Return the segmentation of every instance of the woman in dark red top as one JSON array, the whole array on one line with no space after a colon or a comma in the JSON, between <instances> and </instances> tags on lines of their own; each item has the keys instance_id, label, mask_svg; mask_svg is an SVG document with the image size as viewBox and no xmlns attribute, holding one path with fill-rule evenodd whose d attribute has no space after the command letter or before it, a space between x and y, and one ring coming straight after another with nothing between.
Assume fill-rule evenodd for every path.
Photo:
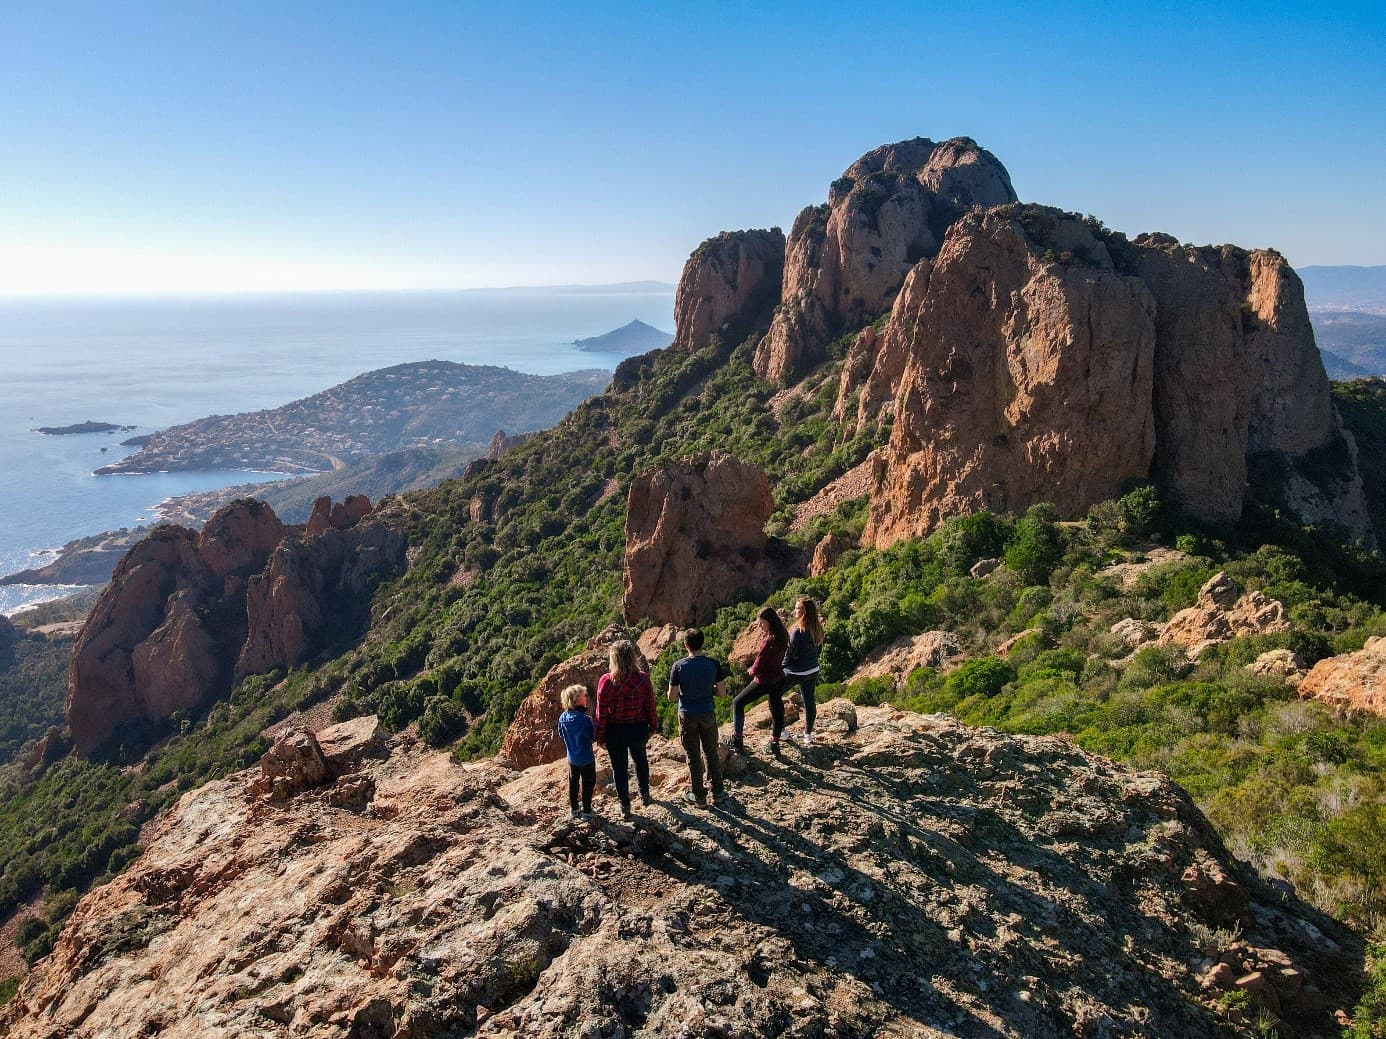
<instances>
[{"instance_id":1,"label":"woman in dark red top","mask_svg":"<svg viewBox=\"0 0 1386 1039\"><path fill-rule=\"evenodd\" d=\"M779 753L780 737L784 727L784 712L782 696L784 683L783 658L788 642L787 631L777 612L772 607L765 607L758 613L758 620L763 636L759 649L749 668L752 681L733 699L734 747L738 750L744 749L743 736L745 708L763 695L767 695L773 723L773 730L770 748L773 753Z\"/></svg>"},{"instance_id":2,"label":"woman in dark red top","mask_svg":"<svg viewBox=\"0 0 1386 1039\"><path fill-rule=\"evenodd\" d=\"M636 777L643 805L650 805L649 772L646 744L651 733L658 728L654 689L647 673L639 669L636 649L629 640L621 640L612 644L609 655L610 671L599 679L596 690L594 720L596 741L604 745L608 753L623 818L631 815L628 777L630 759L634 761Z\"/></svg>"}]
</instances>

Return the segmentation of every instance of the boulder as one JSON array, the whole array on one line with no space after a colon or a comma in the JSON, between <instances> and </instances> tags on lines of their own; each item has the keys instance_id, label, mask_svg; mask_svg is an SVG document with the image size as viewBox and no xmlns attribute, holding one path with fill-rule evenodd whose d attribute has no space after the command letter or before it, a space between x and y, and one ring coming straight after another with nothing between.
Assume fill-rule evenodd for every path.
<instances>
[{"instance_id":1,"label":"boulder","mask_svg":"<svg viewBox=\"0 0 1386 1039\"><path fill-rule=\"evenodd\" d=\"M1251 663L1247 665L1247 669L1254 674L1280 679L1288 684L1297 686L1307 673L1306 664L1297 654L1287 648L1263 652Z\"/></svg>"},{"instance_id":2,"label":"boulder","mask_svg":"<svg viewBox=\"0 0 1386 1039\"><path fill-rule=\"evenodd\" d=\"M851 675L848 681L887 676L894 678L897 688L902 687L911 672L923 666L944 672L962 661L964 650L958 637L950 631L929 631L913 636L903 636L869 654Z\"/></svg>"},{"instance_id":3,"label":"boulder","mask_svg":"<svg viewBox=\"0 0 1386 1039\"><path fill-rule=\"evenodd\" d=\"M636 640L636 644L642 656L648 661L655 661L668 646L679 642L683 629L673 624L647 628Z\"/></svg>"},{"instance_id":4,"label":"boulder","mask_svg":"<svg viewBox=\"0 0 1386 1039\"><path fill-rule=\"evenodd\" d=\"M505 733L499 759L513 768L525 769L559 760L565 756L565 748L556 728L561 709L560 690L573 683L587 687L589 713L594 709L597 682L609 669L610 643L627 637L625 629L612 625L590 640L584 650L551 668L522 702ZM641 656L640 666L648 670L648 662Z\"/></svg>"},{"instance_id":5,"label":"boulder","mask_svg":"<svg viewBox=\"0 0 1386 1039\"><path fill-rule=\"evenodd\" d=\"M284 800L298 792L325 784L329 781L331 773L313 733L305 729L293 729L277 739L260 759L260 774L252 779L248 789L256 796L268 796L276 800Z\"/></svg>"},{"instance_id":6,"label":"boulder","mask_svg":"<svg viewBox=\"0 0 1386 1039\"><path fill-rule=\"evenodd\" d=\"M1239 637L1289 631L1289 620L1283 604L1256 591L1243 596L1240 586L1224 572L1218 572L1203 585L1193 606L1179 612L1167 623L1156 640L1157 645L1177 645L1185 648L1189 658L1195 659L1211 646Z\"/></svg>"},{"instance_id":7,"label":"boulder","mask_svg":"<svg viewBox=\"0 0 1386 1039\"><path fill-rule=\"evenodd\" d=\"M685 264L675 295L675 348L691 353L705 346L714 333L731 345L766 318L780 295L785 255L784 233L776 229L725 232L700 244Z\"/></svg>"},{"instance_id":8,"label":"boulder","mask_svg":"<svg viewBox=\"0 0 1386 1039\"><path fill-rule=\"evenodd\" d=\"M1154 640L1159 635L1159 629L1154 625L1141 619L1128 617L1114 623L1109 630L1128 650L1133 651Z\"/></svg>"},{"instance_id":9,"label":"boulder","mask_svg":"<svg viewBox=\"0 0 1386 1039\"><path fill-rule=\"evenodd\" d=\"M628 623L646 618L658 624L697 625L710 619L715 609L744 592L763 586L771 575L764 526L774 508L768 482L761 468L722 452L714 452L644 473L632 480L627 503L623 612Z\"/></svg>"},{"instance_id":10,"label":"boulder","mask_svg":"<svg viewBox=\"0 0 1386 1039\"><path fill-rule=\"evenodd\" d=\"M888 309L907 274L924 258L937 254L947 228L970 208L1016 201L1007 171L995 157L967 137L938 142L917 138L877 148L858 159L831 187L827 204L808 207L797 217L786 244L782 299L769 332L757 349L754 361L758 374L771 381L788 382L821 357L821 348L843 331L861 327Z\"/></svg>"},{"instance_id":11,"label":"boulder","mask_svg":"<svg viewBox=\"0 0 1386 1039\"><path fill-rule=\"evenodd\" d=\"M368 757L381 755L386 749L386 735L377 715L368 715L330 726L319 731L315 735L320 752L332 775L341 776L353 770Z\"/></svg>"},{"instance_id":12,"label":"boulder","mask_svg":"<svg viewBox=\"0 0 1386 1039\"><path fill-rule=\"evenodd\" d=\"M1328 658L1318 661L1298 685L1298 695L1316 699L1342 710L1364 711L1386 716L1386 638L1371 637L1361 650Z\"/></svg>"},{"instance_id":13,"label":"boulder","mask_svg":"<svg viewBox=\"0 0 1386 1039\"><path fill-rule=\"evenodd\" d=\"M852 547L852 542L843 536L835 534L827 534L817 542L811 557L809 567L809 575L815 577L823 575L831 569L842 555Z\"/></svg>"}]
</instances>

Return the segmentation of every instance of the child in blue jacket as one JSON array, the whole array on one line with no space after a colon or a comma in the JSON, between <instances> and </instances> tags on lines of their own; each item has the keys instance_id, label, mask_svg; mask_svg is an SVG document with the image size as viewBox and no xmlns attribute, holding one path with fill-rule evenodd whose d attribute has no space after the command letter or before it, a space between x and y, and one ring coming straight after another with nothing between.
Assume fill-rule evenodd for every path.
<instances>
[{"instance_id":1,"label":"child in blue jacket","mask_svg":"<svg viewBox=\"0 0 1386 1039\"><path fill-rule=\"evenodd\" d=\"M566 686L559 695L564 709L558 721L558 731L565 744L569 769L568 787L571 819L579 818L579 786L581 789L581 817L590 817L595 783L595 757L593 748L595 732L594 721L587 715L587 690L581 683Z\"/></svg>"}]
</instances>

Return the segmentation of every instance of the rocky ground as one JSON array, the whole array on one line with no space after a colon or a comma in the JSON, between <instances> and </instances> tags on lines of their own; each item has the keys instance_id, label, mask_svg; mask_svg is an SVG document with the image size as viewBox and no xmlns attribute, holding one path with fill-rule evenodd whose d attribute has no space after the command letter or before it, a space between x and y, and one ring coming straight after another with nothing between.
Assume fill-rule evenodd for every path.
<instances>
[{"instance_id":1,"label":"rocky ground","mask_svg":"<svg viewBox=\"0 0 1386 1039\"><path fill-rule=\"evenodd\" d=\"M181 1036L647 1036L1217 1036L1247 1033L1278 1018L1282 1036L1332 1033L1332 1011L1352 998L1336 986L1360 971L1361 951L1339 927L1286 895L1240 879L1190 801L1163 777L1127 772L1060 739L1008 737L944 719L834 701L821 707L817 745L736 760L730 803L712 810L682 802L687 777L676 745L653 743L656 803L621 823L607 793L593 822L568 820L562 762L517 772L491 761L462 766L407 737L330 783L348 735L285 736L264 766L185 794L131 870L79 903L54 953L34 969L0 1023L10 1037ZM293 774L327 785L291 794Z\"/></svg>"}]
</instances>

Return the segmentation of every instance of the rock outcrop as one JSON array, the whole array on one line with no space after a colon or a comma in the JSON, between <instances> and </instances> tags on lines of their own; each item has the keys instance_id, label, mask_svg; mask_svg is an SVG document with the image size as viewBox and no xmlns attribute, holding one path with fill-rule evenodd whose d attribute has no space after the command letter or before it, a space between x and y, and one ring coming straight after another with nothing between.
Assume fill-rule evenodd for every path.
<instances>
[{"instance_id":1,"label":"rock outcrop","mask_svg":"<svg viewBox=\"0 0 1386 1039\"><path fill-rule=\"evenodd\" d=\"M560 695L562 689L571 684L581 684L587 688L589 712L594 708L597 681L609 670L609 649L612 642L629 637L623 628L611 626L589 640L583 651L554 666L521 703L504 736L499 760L522 769L555 761L565 757L564 745L556 730L556 721L562 710ZM649 666L642 654L638 654L645 669Z\"/></svg>"},{"instance_id":2,"label":"rock outcrop","mask_svg":"<svg viewBox=\"0 0 1386 1039\"><path fill-rule=\"evenodd\" d=\"M762 586L770 575L764 527L774 509L767 478L758 466L716 451L642 474L632 482L627 502L623 613L628 624L646 618L658 624L694 625L705 622L714 610L742 592Z\"/></svg>"},{"instance_id":3,"label":"rock outcrop","mask_svg":"<svg viewBox=\"0 0 1386 1039\"><path fill-rule=\"evenodd\" d=\"M860 429L887 407L895 414L889 447L879 455L867 539L878 546L928 532L949 516L982 508L1016 512L1045 500L1073 519L1135 478L1153 478L1183 510L1211 522L1235 522L1247 503L1248 474L1255 468L1305 522L1339 525L1364 543L1374 544L1352 442L1334 411L1297 277L1277 253L1230 247L1196 249L1159 234L1128 241L1091 221L1043 207L1017 205L970 213L953 223L935 260L922 261L910 271L883 330L863 332L851 348L842 378L838 410L844 421Z\"/></svg>"},{"instance_id":4,"label":"rock outcrop","mask_svg":"<svg viewBox=\"0 0 1386 1039\"><path fill-rule=\"evenodd\" d=\"M1386 638L1371 637L1361 650L1328 658L1318 661L1298 685L1298 695L1319 700L1342 710L1369 712L1386 716Z\"/></svg>"},{"instance_id":5,"label":"rock outcrop","mask_svg":"<svg viewBox=\"0 0 1386 1039\"><path fill-rule=\"evenodd\" d=\"M1153 298L1139 280L1116 273L1105 246L1080 219L1033 206L967 214L952 227L931 270L913 275L893 307L880 364L905 362L890 443L877 460L876 483L865 540L880 546L933 530L948 516L981 510L1018 511L1045 500L1066 516L1081 515L1095 502L1117 496L1124 482L1148 475L1156 442L1152 400L1155 330ZM1057 249L1075 257L1071 263L1048 258Z\"/></svg>"},{"instance_id":6,"label":"rock outcrop","mask_svg":"<svg viewBox=\"0 0 1386 1039\"><path fill-rule=\"evenodd\" d=\"M1243 594L1241 587L1223 571L1208 579L1200 590L1194 605L1177 613L1164 627L1155 642L1159 645L1176 645L1184 648L1191 659L1197 658L1209 647L1239 637L1287 632L1290 626L1287 613L1282 603L1265 596L1259 591Z\"/></svg>"},{"instance_id":7,"label":"rock outcrop","mask_svg":"<svg viewBox=\"0 0 1386 1039\"><path fill-rule=\"evenodd\" d=\"M1185 794L1164 777L1129 772L1057 738L1009 737L946 719L832 702L821 706L818 746L786 748L784 761L753 757L728 809L711 813L682 805L687 773L674 744L650 743L656 804L621 824L604 794L595 823L568 821L561 761L518 774L491 761L461 765L407 737L395 738L388 759L365 761L350 781L375 793L357 809L336 808L338 783L308 788L278 803L251 794L259 769L213 782L185 795L161 821L130 870L81 899L55 944L0 1013L0 1031L13 1039L84 1035L193 1037L308 1034L323 1039L519 1034L533 1037L719 1035L910 1036L1051 1039L1080 1035L1209 1037L1246 1034L1261 1010L1285 1038L1337 1035L1331 1012L1349 1003L1363 962L1360 940L1294 898L1268 892L1229 859ZM1248 992L1246 1024L1227 1020L1218 963ZM1239 939L1214 931L1232 921L1243 929Z\"/></svg>"},{"instance_id":8,"label":"rock outcrop","mask_svg":"<svg viewBox=\"0 0 1386 1039\"><path fill-rule=\"evenodd\" d=\"M819 359L819 349L843 331L858 328L886 311L909 270L922 259L937 254L948 227L970 208L1017 201L1009 176L998 160L967 137L938 142L917 138L880 147L858 159L832 186L827 204L808 207L797 217L786 245L782 299L767 336L756 350L756 371L770 381L786 381L800 372L805 365Z\"/></svg>"},{"instance_id":9,"label":"rock outcrop","mask_svg":"<svg viewBox=\"0 0 1386 1039\"><path fill-rule=\"evenodd\" d=\"M1255 660L1246 666L1248 671L1257 675L1278 679L1286 683L1297 687L1307 673L1306 663L1296 653L1288 649L1277 649L1259 654Z\"/></svg>"},{"instance_id":10,"label":"rock outcrop","mask_svg":"<svg viewBox=\"0 0 1386 1039\"><path fill-rule=\"evenodd\" d=\"M700 244L685 264L675 295L675 349L692 352L704 347L714 333L728 343L735 343L742 335L763 324L780 295L785 256L785 238L779 229L725 232Z\"/></svg>"},{"instance_id":11,"label":"rock outcrop","mask_svg":"<svg viewBox=\"0 0 1386 1039\"><path fill-rule=\"evenodd\" d=\"M306 537L315 537L331 529L345 530L354 526L373 511L369 498L364 495L348 495L342 502L334 505L329 495L315 499L312 511L304 531Z\"/></svg>"},{"instance_id":12,"label":"rock outcrop","mask_svg":"<svg viewBox=\"0 0 1386 1039\"><path fill-rule=\"evenodd\" d=\"M914 636L903 636L872 652L857 668L850 677L849 682L866 678L893 677L897 686L902 686L910 673L919 668L926 667L941 671L947 671L962 661L965 652L956 634L946 631L928 631Z\"/></svg>"},{"instance_id":13,"label":"rock outcrop","mask_svg":"<svg viewBox=\"0 0 1386 1039\"><path fill-rule=\"evenodd\" d=\"M153 722L202 704L225 691L242 674L297 662L336 632L329 624L343 623L360 606L322 598L363 592L369 576L402 564L403 538L384 523L358 524L371 507L363 498L324 511L329 526L315 537L297 536L263 502L242 499L219 510L198 534L179 526L161 526L135 545L120 563L74 643L65 713L77 749L87 754L125 725ZM266 642L266 632L281 634L291 628L295 638L280 637L274 649L248 658L249 667L236 666L248 647ZM286 568L279 558L300 559L306 555L315 563L296 568L297 584L279 579ZM264 593L263 573L277 589L292 585L293 595Z\"/></svg>"}]
</instances>

